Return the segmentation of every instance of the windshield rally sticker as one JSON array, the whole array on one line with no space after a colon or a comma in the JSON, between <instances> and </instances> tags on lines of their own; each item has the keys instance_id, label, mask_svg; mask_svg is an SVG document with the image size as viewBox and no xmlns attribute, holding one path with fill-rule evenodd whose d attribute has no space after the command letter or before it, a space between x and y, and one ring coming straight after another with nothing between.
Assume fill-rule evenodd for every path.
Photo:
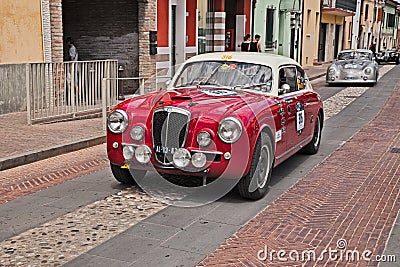
<instances>
[{"instance_id":1,"label":"windshield rally sticker","mask_svg":"<svg viewBox=\"0 0 400 267\"><path fill-rule=\"evenodd\" d=\"M202 92L207 95L212 96L217 96L221 97L228 96L237 96L238 94L237 92L229 90L219 89L208 89L206 90L199 90Z\"/></svg>"}]
</instances>

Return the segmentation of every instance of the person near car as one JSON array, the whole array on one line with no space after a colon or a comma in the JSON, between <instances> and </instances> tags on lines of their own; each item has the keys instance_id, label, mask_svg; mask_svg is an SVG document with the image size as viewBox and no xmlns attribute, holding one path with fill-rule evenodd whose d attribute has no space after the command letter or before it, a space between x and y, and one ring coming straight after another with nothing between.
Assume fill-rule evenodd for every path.
<instances>
[{"instance_id":1,"label":"person near car","mask_svg":"<svg viewBox=\"0 0 400 267\"><path fill-rule=\"evenodd\" d=\"M78 78L79 80L78 73L78 53L74 40L70 37L69 36L66 40L66 42L69 48L68 51L68 60L69 60L76 63L73 64L74 69L73 73L70 73L71 77L73 74L74 78L74 85L70 87L72 87L74 88L75 98L77 98L78 88ZM67 91L67 102L69 105L71 101L69 94L71 93ZM71 100L73 101L75 101L76 100Z\"/></svg>"},{"instance_id":2,"label":"person near car","mask_svg":"<svg viewBox=\"0 0 400 267\"><path fill-rule=\"evenodd\" d=\"M374 41L373 43L371 43L370 47L369 45L369 50L371 50L375 57L376 51L376 45Z\"/></svg>"},{"instance_id":3,"label":"person near car","mask_svg":"<svg viewBox=\"0 0 400 267\"><path fill-rule=\"evenodd\" d=\"M249 50L249 46L251 42L251 36L250 34L246 34L244 37L244 40L241 44L241 51L244 52L248 52Z\"/></svg>"},{"instance_id":4,"label":"person near car","mask_svg":"<svg viewBox=\"0 0 400 267\"><path fill-rule=\"evenodd\" d=\"M256 34L254 40L250 43L249 47L249 51L252 52L261 52L260 35Z\"/></svg>"}]
</instances>

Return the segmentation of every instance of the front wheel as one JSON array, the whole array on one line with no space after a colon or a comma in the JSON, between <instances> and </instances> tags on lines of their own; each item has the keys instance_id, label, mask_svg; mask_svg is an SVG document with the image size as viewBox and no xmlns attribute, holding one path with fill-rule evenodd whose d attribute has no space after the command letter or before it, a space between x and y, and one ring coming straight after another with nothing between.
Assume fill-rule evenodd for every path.
<instances>
[{"instance_id":1,"label":"front wheel","mask_svg":"<svg viewBox=\"0 0 400 267\"><path fill-rule=\"evenodd\" d=\"M124 184L136 184L135 179L135 178L140 179L141 179L145 176L146 172L147 171L140 170L136 170L122 169L121 166L115 165L111 163L110 166L111 166L111 170L115 179L121 183Z\"/></svg>"},{"instance_id":2,"label":"front wheel","mask_svg":"<svg viewBox=\"0 0 400 267\"><path fill-rule=\"evenodd\" d=\"M245 198L256 200L262 198L266 193L268 189L268 183L271 176L274 159L274 152L272 142L270 136L262 131L258 139L253 153L249 172L239 181L238 185L238 189L241 196Z\"/></svg>"},{"instance_id":3,"label":"front wheel","mask_svg":"<svg viewBox=\"0 0 400 267\"><path fill-rule=\"evenodd\" d=\"M322 123L322 117L319 113L316 119L313 137L310 143L307 144L302 150L303 153L308 154L315 154L318 152L320 144L321 139Z\"/></svg>"}]
</instances>

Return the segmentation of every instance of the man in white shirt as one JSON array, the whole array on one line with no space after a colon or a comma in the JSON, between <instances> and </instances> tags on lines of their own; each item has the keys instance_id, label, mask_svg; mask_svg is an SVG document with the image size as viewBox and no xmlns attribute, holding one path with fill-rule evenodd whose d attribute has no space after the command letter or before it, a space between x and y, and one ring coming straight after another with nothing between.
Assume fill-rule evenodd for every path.
<instances>
[{"instance_id":1,"label":"man in white shirt","mask_svg":"<svg viewBox=\"0 0 400 267\"><path fill-rule=\"evenodd\" d=\"M68 58L70 61L77 62L78 60L78 52L75 46L74 40L70 37L69 36L66 40L66 42L69 47L68 54ZM78 63L75 63L70 65L74 67L74 82L75 94L75 98L77 97L78 89ZM70 97L68 92L67 95L67 102L70 102ZM72 77L72 72L71 75Z\"/></svg>"}]
</instances>

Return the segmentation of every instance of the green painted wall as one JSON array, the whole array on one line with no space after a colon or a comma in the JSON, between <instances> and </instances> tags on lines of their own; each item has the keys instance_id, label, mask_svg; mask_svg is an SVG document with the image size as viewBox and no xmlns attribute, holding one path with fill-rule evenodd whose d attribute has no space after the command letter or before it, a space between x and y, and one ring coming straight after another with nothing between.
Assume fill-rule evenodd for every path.
<instances>
[{"instance_id":1,"label":"green painted wall","mask_svg":"<svg viewBox=\"0 0 400 267\"><path fill-rule=\"evenodd\" d=\"M301 21L301 0L257 0L254 17L254 34L258 34L261 35L261 42L264 52L278 54L290 57L291 47L296 44L291 43L291 14L298 13ZM267 12L268 8L274 10L273 15L273 40L275 44L273 48L266 48L266 43L265 45L267 30ZM294 59L298 60L300 59L301 39L301 25L298 28L298 35L295 33L298 46L294 50Z\"/></svg>"}]
</instances>

